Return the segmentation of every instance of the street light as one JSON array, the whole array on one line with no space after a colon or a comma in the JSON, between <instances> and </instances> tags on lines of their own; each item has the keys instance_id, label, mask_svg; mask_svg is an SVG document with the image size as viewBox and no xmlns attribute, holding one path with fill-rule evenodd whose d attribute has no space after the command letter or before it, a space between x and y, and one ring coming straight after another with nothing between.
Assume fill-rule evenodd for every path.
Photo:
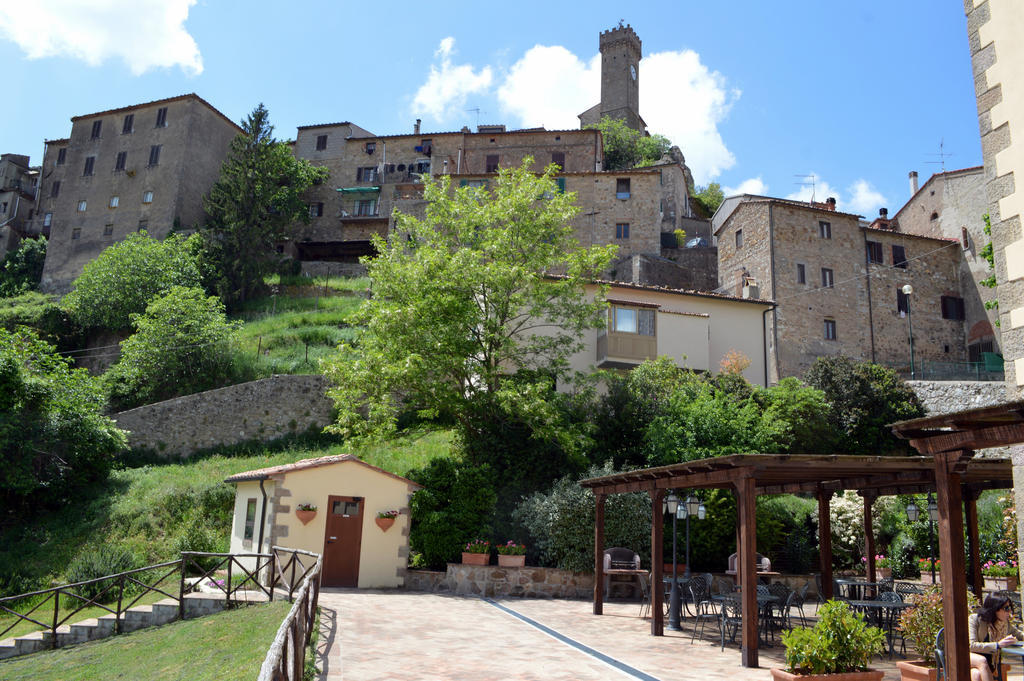
<instances>
[{"instance_id":1,"label":"street light","mask_svg":"<svg viewBox=\"0 0 1024 681\"><path fill-rule=\"evenodd\" d=\"M933 585L935 582L934 532L934 522L938 520L939 516L938 507L930 492L928 493L927 500L927 509L929 517L929 547L930 569ZM914 502L909 502L906 508L906 513L907 517L910 522L916 522L920 516L920 510Z\"/></svg>"},{"instance_id":2,"label":"street light","mask_svg":"<svg viewBox=\"0 0 1024 681\"><path fill-rule=\"evenodd\" d=\"M687 498L682 508L686 522L686 566L684 575L687 579L691 576L690 550L690 516L696 516L700 519L703 519L706 512L700 500L695 496L691 494Z\"/></svg>"},{"instance_id":3,"label":"street light","mask_svg":"<svg viewBox=\"0 0 1024 681\"><path fill-rule=\"evenodd\" d=\"M909 284L905 284L901 289L906 298L910 351L911 373L912 380L916 378L914 355L913 333L912 322L912 317L910 297L913 292L913 287Z\"/></svg>"},{"instance_id":4,"label":"street light","mask_svg":"<svg viewBox=\"0 0 1024 681\"><path fill-rule=\"evenodd\" d=\"M662 510L672 515L672 562L673 566L671 588L670 586L669 619L667 627L671 630L680 631L680 598L677 569L677 523L678 511L683 508L674 492L670 492L666 498Z\"/></svg>"}]
</instances>

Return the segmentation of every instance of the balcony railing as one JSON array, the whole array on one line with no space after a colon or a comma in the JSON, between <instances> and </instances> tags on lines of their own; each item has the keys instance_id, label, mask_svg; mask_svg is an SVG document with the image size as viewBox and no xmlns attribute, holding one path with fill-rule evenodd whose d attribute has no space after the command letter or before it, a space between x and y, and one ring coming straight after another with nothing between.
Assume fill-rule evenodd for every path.
<instances>
[{"instance_id":1,"label":"balcony railing","mask_svg":"<svg viewBox=\"0 0 1024 681\"><path fill-rule=\"evenodd\" d=\"M629 366L639 364L648 359L654 359L657 355L657 337L631 333L605 333L599 334L597 341L597 360L598 366Z\"/></svg>"},{"instance_id":2,"label":"balcony railing","mask_svg":"<svg viewBox=\"0 0 1024 681\"><path fill-rule=\"evenodd\" d=\"M951 381L989 381L1000 382L1004 380L1004 371L984 362L956 362L925 360L917 359L914 365L913 378L909 362L887 365L906 380Z\"/></svg>"}]
</instances>

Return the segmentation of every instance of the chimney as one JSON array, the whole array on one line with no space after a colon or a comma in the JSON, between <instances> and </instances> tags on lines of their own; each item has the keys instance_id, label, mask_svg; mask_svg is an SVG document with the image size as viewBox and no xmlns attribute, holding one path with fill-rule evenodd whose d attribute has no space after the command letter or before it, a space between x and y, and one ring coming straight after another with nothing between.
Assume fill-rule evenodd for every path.
<instances>
[{"instance_id":1,"label":"chimney","mask_svg":"<svg viewBox=\"0 0 1024 681\"><path fill-rule=\"evenodd\" d=\"M879 217L882 219L887 219L887 212L888 214L887 208L884 208L884 207L879 209Z\"/></svg>"},{"instance_id":2,"label":"chimney","mask_svg":"<svg viewBox=\"0 0 1024 681\"><path fill-rule=\"evenodd\" d=\"M836 199L833 197L829 197L826 199L827 209L831 211L836 211Z\"/></svg>"},{"instance_id":3,"label":"chimney","mask_svg":"<svg viewBox=\"0 0 1024 681\"><path fill-rule=\"evenodd\" d=\"M918 175L917 171L909 171L909 178L911 195L917 194L918 189Z\"/></svg>"},{"instance_id":4,"label":"chimney","mask_svg":"<svg viewBox=\"0 0 1024 681\"><path fill-rule=\"evenodd\" d=\"M414 126L414 134L416 135L420 135L421 119L416 119Z\"/></svg>"}]
</instances>

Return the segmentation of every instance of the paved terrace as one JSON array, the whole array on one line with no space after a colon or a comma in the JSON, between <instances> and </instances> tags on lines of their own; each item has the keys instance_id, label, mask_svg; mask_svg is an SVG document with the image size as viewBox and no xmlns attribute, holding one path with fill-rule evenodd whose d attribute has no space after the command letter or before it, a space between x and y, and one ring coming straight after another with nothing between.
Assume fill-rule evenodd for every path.
<instances>
[{"instance_id":1,"label":"paved terrace","mask_svg":"<svg viewBox=\"0 0 1024 681\"><path fill-rule=\"evenodd\" d=\"M690 621L683 622L684 632L665 631L662 637L651 636L649 619L640 619L638 602L606 602L603 616L592 615L592 603L580 600L486 599L389 590L323 589L319 598L322 612L318 667L322 669L321 681L425 680L478 681L517 679L556 681L595 681L609 679L745 681L770 681L769 667L782 665L783 650L778 640L773 648L761 647L760 668L741 667L737 644L727 644L724 653L720 649L717 624L709 622L702 638L690 645ZM900 679L894 661L876 658L875 667L886 671L886 680ZM1020 679L1020 668L1013 669L1012 679Z\"/></svg>"}]
</instances>

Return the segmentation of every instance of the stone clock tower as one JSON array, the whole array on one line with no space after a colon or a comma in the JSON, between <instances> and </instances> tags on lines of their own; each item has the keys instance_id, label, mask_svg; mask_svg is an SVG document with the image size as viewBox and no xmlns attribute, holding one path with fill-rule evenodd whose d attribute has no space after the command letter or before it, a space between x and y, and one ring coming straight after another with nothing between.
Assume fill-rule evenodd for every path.
<instances>
[{"instance_id":1,"label":"stone clock tower","mask_svg":"<svg viewBox=\"0 0 1024 681\"><path fill-rule=\"evenodd\" d=\"M606 116L622 120L630 127L641 132L646 132L646 126L639 113L639 67L642 54L642 43L632 28L628 25L622 26L621 21L618 27L601 33L599 40L601 56L601 102L580 115L581 127L598 123L601 117Z\"/></svg>"}]
</instances>

